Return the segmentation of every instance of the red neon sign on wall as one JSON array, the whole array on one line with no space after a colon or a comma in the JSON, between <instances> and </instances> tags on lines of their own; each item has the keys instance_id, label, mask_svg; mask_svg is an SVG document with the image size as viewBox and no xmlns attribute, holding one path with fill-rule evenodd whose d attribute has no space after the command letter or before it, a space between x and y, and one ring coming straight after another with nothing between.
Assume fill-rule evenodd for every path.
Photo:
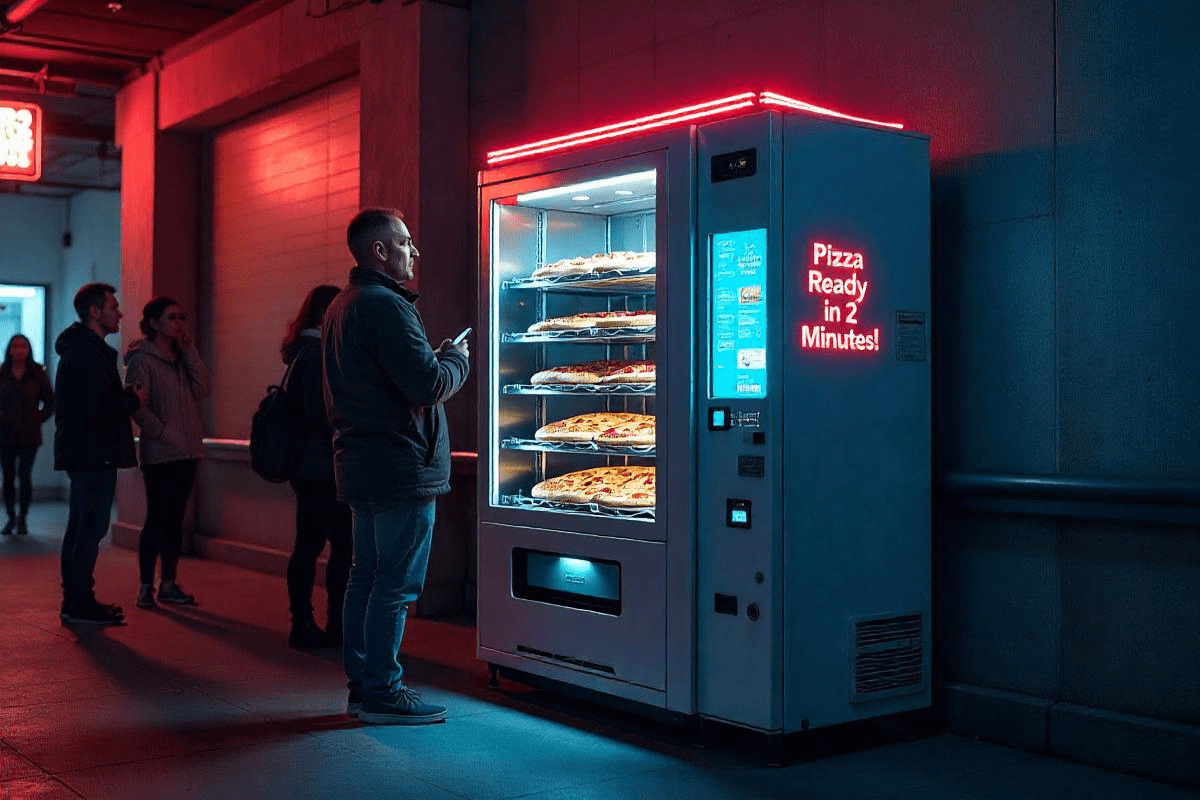
<instances>
[{"instance_id":1,"label":"red neon sign on wall","mask_svg":"<svg viewBox=\"0 0 1200 800\"><path fill-rule=\"evenodd\" d=\"M42 129L42 110L38 105L9 101L0 101L0 179L27 181L37 181L41 175Z\"/></svg>"},{"instance_id":2,"label":"red neon sign on wall","mask_svg":"<svg viewBox=\"0 0 1200 800\"><path fill-rule=\"evenodd\" d=\"M861 317L871 284L863 254L828 242L812 242L811 247L811 261L804 273L804 287L808 294L822 299L819 321L813 320L802 323L797 329L797 343L801 349L812 351L841 351L861 353L878 352L881 347L879 327L867 328Z\"/></svg>"}]
</instances>

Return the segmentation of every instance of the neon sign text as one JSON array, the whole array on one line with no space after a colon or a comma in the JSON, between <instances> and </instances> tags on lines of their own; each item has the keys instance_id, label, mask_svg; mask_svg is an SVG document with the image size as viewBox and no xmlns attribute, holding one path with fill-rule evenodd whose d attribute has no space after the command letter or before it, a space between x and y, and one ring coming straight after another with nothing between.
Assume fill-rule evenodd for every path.
<instances>
[{"instance_id":1,"label":"neon sign text","mask_svg":"<svg viewBox=\"0 0 1200 800\"><path fill-rule=\"evenodd\" d=\"M799 328L797 345L806 350L868 352L879 351L881 347L879 327L867 332L851 326L860 325L859 314L867 298L871 282L860 276L866 273L866 262L862 253L823 242L813 242L811 264L807 270L805 287L808 294L822 298L821 321L802 323ZM850 270L849 276L842 270Z\"/></svg>"},{"instance_id":2,"label":"neon sign text","mask_svg":"<svg viewBox=\"0 0 1200 800\"><path fill-rule=\"evenodd\" d=\"M41 108L33 104L10 102L2 102L0 106L0 179L36 181L41 175Z\"/></svg>"}]
</instances>

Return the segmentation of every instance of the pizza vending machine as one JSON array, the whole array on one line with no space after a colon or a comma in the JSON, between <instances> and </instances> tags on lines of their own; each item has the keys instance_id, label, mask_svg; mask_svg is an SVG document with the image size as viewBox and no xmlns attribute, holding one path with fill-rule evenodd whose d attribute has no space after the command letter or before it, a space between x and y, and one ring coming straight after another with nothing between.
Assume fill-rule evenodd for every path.
<instances>
[{"instance_id":1,"label":"pizza vending machine","mask_svg":"<svg viewBox=\"0 0 1200 800\"><path fill-rule=\"evenodd\" d=\"M778 735L929 705L930 417L929 358L929 139L868 120L847 118L764 91L690 107L673 125L669 113L489 154L493 167L480 173L481 430L478 511L478 656L498 675L583 689L678 715L699 716Z\"/></svg>"}]
</instances>

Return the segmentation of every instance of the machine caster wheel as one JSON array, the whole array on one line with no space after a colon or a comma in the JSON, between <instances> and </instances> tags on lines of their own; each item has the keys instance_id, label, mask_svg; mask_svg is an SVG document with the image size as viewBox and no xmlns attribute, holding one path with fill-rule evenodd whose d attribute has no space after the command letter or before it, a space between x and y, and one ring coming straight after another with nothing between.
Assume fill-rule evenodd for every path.
<instances>
[{"instance_id":1,"label":"machine caster wheel","mask_svg":"<svg viewBox=\"0 0 1200 800\"><path fill-rule=\"evenodd\" d=\"M711 739L711 724L701 717L696 717L689 723L690 732L690 746L696 750L705 750L709 748Z\"/></svg>"},{"instance_id":2,"label":"machine caster wheel","mask_svg":"<svg viewBox=\"0 0 1200 800\"><path fill-rule=\"evenodd\" d=\"M784 736L782 733L770 733L765 735L765 754L766 766L771 767L779 767L783 766L785 757Z\"/></svg>"},{"instance_id":3,"label":"machine caster wheel","mask_svg":"<svg viewBox=\"0 0 1200 800\"><path fill-rule=\"evenodd\" d=\"M494 664L488 663L489 675L487 688L494 690L499 690L500 688L499 667Z\"/></svg>"}]
</instances>

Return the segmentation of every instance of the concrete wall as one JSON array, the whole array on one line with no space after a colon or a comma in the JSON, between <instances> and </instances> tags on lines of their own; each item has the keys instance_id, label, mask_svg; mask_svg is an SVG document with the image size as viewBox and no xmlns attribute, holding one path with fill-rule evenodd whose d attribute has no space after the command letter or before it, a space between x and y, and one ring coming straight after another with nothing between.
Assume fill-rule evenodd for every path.
<instances>
[{"instance_id":1,"label":"concrete wall","mask_svg":"<svg viewBox=\"0 0 1200 800\"><path fill-rule=\"evenodd\" d=\"M53 379L58 360L53 351L54 340L63 329L77 319L72 304L74 293L84 282L101 281L120 287L119 213L120 195L114 192L88 191L67 199L12 195L0 196L0 241L5 242L0 254L0 283L39 284L47 287L48 312L46 322L45 363ZM36 498L55 499L65 497L67 483L64 474L53 471L53 420L48 420L43 427L44 444L35 461L33 480ZM72 245L64 247L63 234L70 231Z\"/></svg>"}]
</instances>

